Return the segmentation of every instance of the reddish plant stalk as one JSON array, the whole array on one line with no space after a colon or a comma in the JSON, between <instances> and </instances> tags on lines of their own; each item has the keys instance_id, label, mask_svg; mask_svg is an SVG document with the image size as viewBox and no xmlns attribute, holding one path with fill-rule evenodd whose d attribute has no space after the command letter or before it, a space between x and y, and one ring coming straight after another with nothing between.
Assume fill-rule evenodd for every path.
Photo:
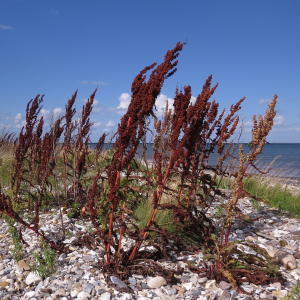
<instances>
[{"instance_id":1,"label":"reddish plant stalk","mask_svg":"<svg viewBox=\"0 0 300 300\"><path fill-rule=\"evenodd\" d=\"M39 232L39 231L32 227L20 218L16 218L14 214L12 213L7 212L5 211L1 211L5 214L10 217L15 219L15 220L29 229L33 231L38 235L40 236L49 244L55 249L60 252L61 252L60 248L59 247L55 245L55 243L50 240L43 234Z\"/></svg>"},{"instance_id":2,"label":"reddish plant stalk","mask_svg":"<svg viewBox=\"0 0 300 300\"><path fill-rule=\"evenodd\" d=\"M170 170L171 163L173 152L173 150L171 150L170 158L168 168L167 170L161 186L160 187L158 195L158 204L162 195L163 187L168 177ZM147 228L151 225L154 220L158 210L158 208L154 206L152 210L146 226ZM131 261L135 256L136 252L139 248L142 242L143 241L138 241L133 249L131 254L128 260ZM145 231L142 236L143 238L144 239L145 239L148 233L148 231Z\"/></svg>"},{"instance_id":3,"label":"reddish plant stalk","mask_svg":"<svg viewBox=\"0 0 300 300\"><path fill-rule=\"evenodd\" d=\"M112 210L110 214L109 227L109 231L107 247L106 252L107 250L107 265L110 265L110 241L112 236L113 224L113 213ZM117 174L116 183L116 185L119 184L120 172L120 170Z\"/></svg>"},{"instance_id":4,"label":"reddish plant stalk","mask_svg":"<svg viewBox=\"0 0 300 300\"><path fill-rule=\"evenodd\" d=\"M128 179L130 171L130 165L128 165L127 176L126 186L125 193L125 199L123 205L123 209L121 217L121 221L123 222L124 218L126 205L128 192ZM116 253L120 254L121 248L121 244L123 231L123 227L121 227L120 230L120 237L119 239L118 252Z\"/></svg>"}]
</instances>

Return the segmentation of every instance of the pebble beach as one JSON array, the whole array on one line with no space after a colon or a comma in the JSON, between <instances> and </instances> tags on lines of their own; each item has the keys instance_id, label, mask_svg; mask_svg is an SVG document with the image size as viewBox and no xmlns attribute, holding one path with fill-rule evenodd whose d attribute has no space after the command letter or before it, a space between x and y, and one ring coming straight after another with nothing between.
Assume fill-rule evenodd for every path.
<instances>
[{"instance_id":1,"label":"pebble beach","mask_svg":"<svg viewBox=\"0 0 300 300\"><path fill-rule=\"evenodd\" d=\"M233 227L230 240L251 241L263 248L276 260L285 280L283 284L277 282L269 285L261 286L245 282L241 288L253 295L240 294L235 291L230 284L224 281L218 283L205 277L201 277L187 269L187 261L192 261L197 266L202 267L203 253L184 252L178 254L171 259L159 260L159 264L169 269L184 268L184 272L176 277L178 279L176 284L168 284L164 277L158 276L147 277L137 274L133 274L125 282L111 275L110 280L113 284L106 282L105 278L98 266L103 254L103 247L100 245L93 250L84 247L79 248L73 244L79 235L93 229L90 222L68 218L65 212L63 216L69 235L63 242L69 246L71 253L58 255L55 262L56 272L44 279L29 269L33 252L39 249L40 241L32 231L26 229L23 234L24 239L30 246L24 248L24 258L17 263L12 256L12 240L5 221L0 218L0 299L47 300L58 299L66 300L71 299L82 300L86 299L125 300L167 300L176 299L197 300L270 299L282 299L289 293L300 279L300 220L290 218L281 212L262 203L259 208L254 208L249 198L239 199L239 206L244 214L249 215L252 219L258 217L257 221L246 223L238 220ZM54 210L40 215L42 230L50 237L55 238L58 234L57 224L60 218L58 210ZM208 213L213 217L216 213L221 203L221 199L213 204ZM125 239L121 241L129 246L133 242ZM220 219L214 219L216 226L221 223ZM254 250L250 249L243 249L247 254ZM127 292L120 292L123 288Z\"/></svg>"}]
</instances>

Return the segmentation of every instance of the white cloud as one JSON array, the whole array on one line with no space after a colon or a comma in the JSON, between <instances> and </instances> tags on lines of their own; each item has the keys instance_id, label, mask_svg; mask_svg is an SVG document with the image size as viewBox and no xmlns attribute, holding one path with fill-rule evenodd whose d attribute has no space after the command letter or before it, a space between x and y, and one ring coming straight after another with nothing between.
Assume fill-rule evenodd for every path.
<instances>
[{"instance_id":1,"label":"white cloud","mask_svg":"<svg viewBox=\"0 0 300 300\"><path fill-rule=\"evenodd\" d=\"M94 99L92 112L93 114L98 113L103 110L103 108L99 106L99 101L95 99ZM85 98L87 99L81 99L85 102L83 103L87 103L87 102L89 98Z\"/></svg>"},{"instance_id":2,"label":"white cloud","mask_svg":"<svg viewBox=\"0 0 300 300\"><path fill-rule=\"evenodd\" d=\"M24 119L22 122L15 125L16 128L21 128L26 125L26 121Z\"/></svg>"},{"instance_id":3,"label":"white cloud","mask_svg":"<svg viewBox=\"0 0 300 300\"><path fill-rule=\"evenodd\" d=\"M59 15L59 12L55 10L53 10L49 11L50 14Z\"/></svg>"},{"instance_id":4,"label":"white cloud","mask_svg":"<svg viewBox=\"0 0 300 300\"><path fill-rule=\"evenodd\" d=\"M300 128L288 128L289 131L293 131L300 132Z\"/></svg>"},{"instance_id":5,"label":"white cloud","mask_svg":"<svg viewBox=\"0 0 300 300\"><path fill-rule=\"evenodd\" d=\"M96 106L99 104L99 101L95 99L94 98L93 105ZM86 103L87 103L89 99L90 98L86 98L81 100L85 101L83 102Z\"/></svg>"},{"instance_id":6,"label":"white cloud","mask_svg":"<svg viewBox=\"0 0 300 300\"><path fill-rule=\"evenodd\" d=\"M90 81L82 80L84 81L79 81L80 84L84 84L99 85L110 85L110 84L105 82L99 81Z\"/></svg>"},{"instance_id":7,"label":"white cloud","mask_svg":"<svg viewBox=\"0 0 300 300\"><path fill-rule=\"evenodd\" d=\"M279 115L275 116L274 121L274 123L275 127L277 125L282 125L284 122L284 117Z\"/></svg>"},{"instance_id":8,"label":"white cloud","mask_svg":"<svg viewBox=\"0 0 300 300\"><path fill-rule=\"evenodd\" d=\"M17 114L14 120L15 126L16 128L20 128L24 126L25 124L26 126L26 122L24 119L22 122L22 117L21 113L17 113Z\"/></svg>"},{"instance_id":9,"label":"white cloud","mask_svg":"<svg viewBox=\"0 0 300 300\"><path fill-rule=\"evenodd\" d=\"M155 104L157 110L156 115L161 116L162 116L166 106L167 100L168 102L168 107L173 109L173 107L174 99L170 98L169 98L165 95L164 94L160 94L157 98Z\"/></svg>"},{"instance_id":10,"label":"white cloud","mask_svg":"<svg viewBox=\"0 0 300 300\"><path fill-rule=\"evenodd\" d=\"M21 113L18 113L15 118L14 121L16 124L20 122L22 118L22 117Z\"/></svg>"},{"instance_id":11,"label":"white cloud","mask_svg":"<svg viewBox=\"0 0 300 300\"><path fill-rule=\"evenodd\" d=\"M106 125L106 127L114 127L116 124L114 121L110 120Z\"/></svg>"},{"instance_id":12,"label":"white cloud","mask_svg":"<svg viewBox=\"0 0 300 300\"><path fill-rule=\"evenodd\" d=\"M170 98L169 98L165 95L164 94L160 94L157 98L155 104L157 110L156 115L158 116L162 116L166 107L166 104L168 100L168 108L173 110L174 99ZM190 103L194 104L195 103L197 98L193 96L191 96Z\"/></svg>"},{"instance_id":13,"label":"white cloud","mask_svg":"<svg viewBox=\"0 0 300 300\"><path fill-rule=\"evenodd\" d=\"M6 130L11 127L11 124L5 125L7 124L1 124L1 129L2 127L5 131Z\"/></svg>"},{"instance_id":14,"label":"white cloud","mask_svg":"<svg viewBox=\"0 0 300 300\"><path fill-rule=\"evenodd\" d=\"M40 112L42 115L44 119L46 119L50 118L50 111L43 108L42 108Z\"/></svg>"},{"instance_id":15,"label":"white cloud","mask_svg":"<svg viewBox=\"0 0 300 300\"><path fill-rule=\"evenodd\" d=\"M93 126L93 127L97 128L101 126L100 125L103 123L99 122L95 122Z\"/></svg>"},{"instance_id":16,"label":"white cloud","mask_svg":"<svg viewBox=\"0 0 300 300\"><path fill-rule=\"evenodd\" d=\"M99 107L95 107L97 108L93 108L92 113L97 113L103 110L103 108Z\"/></svg>"},{"instance_id":17,"label":"white cloud","mask_svg":"<svg viewBox=\"0 0 300 300\"><path fill-rule=\"evenodd\" d=\"M122 93L120 97L119 96L120 106L119 104L118 109L127 109L131 101L131 96L127 93Z\"/></svg>"},{"instance_id":18,"label":"white cloud","mask_svg":"<svg viewBox=\"0 0 300 300\"><path fill-rule=\"evenodd\" d=\"M261 99L259 102L259 104L266 104L264 103L270 104L272 100L273 99Z\"/></svg>"},{"instance_id":19,"label":"white cloud","mask_svg":"<svg viewBox=\"0 0 300 300\"><path fill-rule=\"evenodd\" d=\"M63 112L64 112L62 108L59 107L57 108L52 109L52 112L50 112L50 111L43 108L41 110L41 112L40 112L44 119L45 120L50 120L50 119L53 113L53 117L57 118L61 116L62 116Z\"/></svg>"},{"instance_id":20,"label":"white cloud","mask_svg":"<svg viewBox=\"0 0 300 300\"><path fill-rule=\"evenodd\" d=\"M5 30L13 30L14 28L13 27L0 24L0 29Z\"/></svg>"},{"instance_id":21,"label":"white cloud","mask_svg":"<svg viewBox=\"0 0 300 300\"><path fill-rule=\"evenodd\" d=\"M254 122L249 120L247 121L242 121L238 123L239 128L240 127L244 127L242 128L247 127L252 127L253 123Z\"/></svg>"},{"instance_id":22,"label":"white cloud","mask_svg":"<svg viewBox=\"0 0 300 300\"><path fill-rule=\"evenodd\" d=\"M95 99L94 99L93 103L93 107L92 112L94 114L98 113L103 110L103 108L99 106L99 101ZM86 104L89 98L87 98L82 100L85 102Z\"/></svg>"},{"instance_id":23,"label":"white cloud","mask_svg":"<svg viewBox=\"0 0 300 300\"><path fill-rule=\"evenodd\" d=\"M166 106L167 100L168 102L168 107L173 110L173 107L174 99L170 98L163 94L160 94L157 98L155 102L155 104L157 111L155 112L157 116L162 116ZM119 98L120 103L118 107L117 108L113 108L111 107L106 110L108 111L113 111L119 114L123 115L126 111L131 101L131 95L127 93L122 93L120 97ZM191 103L195 104L196 98L197 97L191 96L191 97Z\"/></svg>"},{"instance_id":24,"label":"white cloud","mask_svg":"<svg viewBox=\"0 0 300 300\"><path fill-rule=\"evenodd\" d=\"M58 108L54 108L53 111L53 115L56 117L61 116L63 112L63 109L59 107Z\"/></svg>"}]
</instances>

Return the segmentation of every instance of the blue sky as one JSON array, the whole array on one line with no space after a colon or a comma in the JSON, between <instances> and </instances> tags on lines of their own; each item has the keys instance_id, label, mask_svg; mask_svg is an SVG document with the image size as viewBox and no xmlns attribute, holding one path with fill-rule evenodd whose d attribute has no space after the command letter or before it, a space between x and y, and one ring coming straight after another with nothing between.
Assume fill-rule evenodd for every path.
<instances>
[{"instance_id":1,"label":"blue sky","mask_svg":"<svg viewBox=\"0 0 300 300\"><path fill-rule=\"evenodd\" d=\"M92 141L96 142L103 131L111 131L115 129L130 100L131 83L140 70L154 62L161 63L167 50L174 48L177 42L187 42L179 56L178 70L171 78L167 79L157 102L157 107L162 110L166 99L173 99L176 86L191 85L194 98L200 93L206 78L212 73L214 83L220 83L213 98L220 103L220 107L228 109L242 97L246 97L240 115L244 121L243 142L249 142L251 133L252 114L264 114L268 103L275 93L279 96L275 125L267 140L271 142L300 142L300 61L299 57L300 41L300 1L286 0L243 1L239 0L217 1L187 0L158 1L130 0L109 1L91 0L82 1L74 0L53 0L49 1L31 0L0 0L0 81L0 125L10 131L18 132L24 122L26 103L38 94L45 94L43 108L44 117L48 120L51 111L62 113L69 97L78 89L76 105L78 112L88 96L98 87L92 120L95 124L92 129Z\"/></svg>"}]
</instances>

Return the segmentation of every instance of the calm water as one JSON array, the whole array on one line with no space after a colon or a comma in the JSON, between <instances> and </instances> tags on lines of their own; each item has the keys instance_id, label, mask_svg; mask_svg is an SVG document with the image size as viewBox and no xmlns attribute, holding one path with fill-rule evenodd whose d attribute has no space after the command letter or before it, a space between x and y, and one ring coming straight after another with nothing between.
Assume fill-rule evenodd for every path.
<instances>
[{"instance_id":1,"label":"calm water","mask_svg":"<svg viewBox=\"0 0 300 300\"><path fill-rule=\"evenodd\" d=\"M287 177L291 177L296 178L300 177L300 143L291 144L293 143L279 143L270 145L269 144L265 145L263 152L260 154L259 158L256 162L256 165L263 169L271 168L269 174L273 176ZM147 149L147 155L150 160L153 154L153 144L149 142ZM218 155L214 153L210 156L209 165L215 165L217 161ZM243 143L244 153L249 153L250 149L247 144ZM104 149L111 149L114 144L105 144ZM95 148L96 144L91 143L90 146L91 148ZM238 156L238 149L234 155Z\"/></svg>"}]
</instances>

